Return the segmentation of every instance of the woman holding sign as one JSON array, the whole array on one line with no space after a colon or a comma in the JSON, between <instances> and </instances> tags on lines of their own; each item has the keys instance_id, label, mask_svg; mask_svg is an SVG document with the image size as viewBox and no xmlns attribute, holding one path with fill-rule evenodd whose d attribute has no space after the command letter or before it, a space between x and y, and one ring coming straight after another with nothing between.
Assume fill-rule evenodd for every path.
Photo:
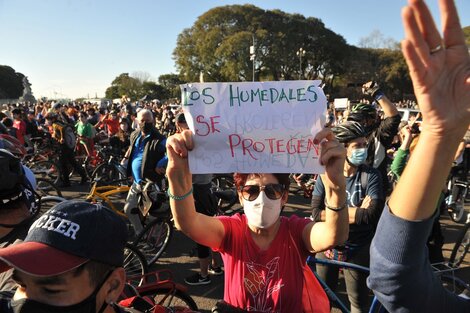
<instances>
[{"instance_id":1,"label":"woman holding sign","mask_svg":"<svg viewBox=\"0 0 470 313\"><path fill-rule=\"evenodd\" d=\"M288 174L252 173L235 175L239 198L246 214L227 217L210 217L196 212L192 192L192 180L187 157L189 152L193 147L192 133L188 130L170 137L167 141L169 191L170 202L176 226L197 242L220 252L223 258L225 267L225 289L224 300L235 307L258 312L302 312L305 307L302 303L304 282L317 287L313 293L314 302L317 306L318 312L329 312L329 305L323 290L311 280L305 280L303 270L307 255L312 252L322 251L344 242L348 235L348 213L346 209L345 179L343 175L343 168L345 160L345 150L330 130L324 129L315 136L315 143L321 142L320 162L325 166L325 174L321 176L325 186L326 213L324 222L314 222L294 216L288 218L279 216L287 201L289 184Z\"/></svg>"}]
</instances>

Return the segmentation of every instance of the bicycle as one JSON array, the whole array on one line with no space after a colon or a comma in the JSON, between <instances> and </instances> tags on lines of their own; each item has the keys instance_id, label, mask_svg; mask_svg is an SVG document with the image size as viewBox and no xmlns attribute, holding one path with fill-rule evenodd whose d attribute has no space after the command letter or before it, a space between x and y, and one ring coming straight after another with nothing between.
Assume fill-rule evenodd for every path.
<instances>
[{"instance_id":1,"label":"bicycle","mask_svg":"<svg viewBox=\"0 0 470 313\"><path fill-rule=\"evenodd\" d=\"M133 286L139 286L144 282L142 278L137 278L148 273L148 265L145 258L139 249L134 245L130 243L126 243L124 251L124 258L123 267L126 273L127 282Z\"/></svg>"},{"instance_id":2,"label":"bicycle","mask_svg":"<svg viewBox=\"0 0 470 313\"><path fill-rule=\"evenodd\" d=\"M342 268L355 270L369 274L369 268L346 262L327 259L317 259L311 256L307 257L307 264L310 268L325 291L332 305L333 303L342 313L350 313L349 309L320 277L315 273L315 264L320 264L328 266L337 266ZM452 293L459 295L465 291L470 293L470 285L454 275L455 268L451 267L444 263L437 263L432 265L434 272L440 279L444 287ZM374 295L369 312L370 313L385 313L387 312Z\"/></svg>"},{"instance_id":3,"label":"bicycle","mask_svg":"<svg viewBox=\"0 0 470 313\"><path fill-rule=\"evenodd\" d=\"M155 263L166 248L172 236L173 228L171 218L171 212L169 208L169 202L165 192L163 192L158 189L156 198L159 205L155 210L149 212L144 220L144 228L140 233L136 234L135 238L132 242L143 254L149 265ZM127 219L126 215L122 210L117 208L113 201L116 196L126 193L130 190L130 186L114 185L98 186L98 182L93 182L90 191L85 200L96 203L101 202L111 209L117 214ZM139 201L139 206L142 206L142 201ZM156 188L160 187L155 184Z\"/></svg>"},{"instance_id":4,"label":"bicycle","mask_svg":"<svg viewBox=\"0 0 470 313\"><path fill-rule=\"evenodd\" d=\"M187 292L187 287L175 282L171 271L167 269L164 269L142 275L139 275L128 277L128 281L142 280L142 284L137 286L129 285L124 290L118 302L133 297L145 297L151 300L153 307L149 308L149 313L156 306L160 306L177 309L188 308L194 311L198 311L197 304Z\"/></svg>"},{"instance_id":5,"label":"bicycle","mask_svg":"<svg viewBox=\"0 0 470 313\"><path fill-rule=\"evenodd\" d=\"M346 262L339 261L327 259L319 259L309 256L307 259L307 264L313 272L315 276L326 293L330 301L330 304L334 304L341 312L346 313L350 313L349 309L339 298L335 293L317 274L315 270L315 265L318 264L329 266L336 266L340 267L344 269L350 269L369 274L369 269L363 266L358 265ZM380 303L374 295L369 312L370 313L385 313L387 312L383 306Z\"/></svg>"},{"instance_id":6,"label":"bicycle","mask_svg":"<svg viewBox=\"0 0 470 313\"><path fill-rule=\"evenodd\" d=\"M463 227L458 236L453 249L450 256L448 263L451 267L455 268L459 267L464 260L470 246L470 214L467 214L465 226Z\"/></svg>"},{"instance_id":7,"label":"bicycle","mask_svg":"<svg viewBox=\"0 0 470 313\"><path fill-rule=\"evenodd\" d=\"M120 158L119 154L115 153L111 148L104 148L99 151L103 155L102 159L107 161L98 165L93 171L90 178L94 181L98 181L104 185L110 185L115 184L121 182L121 183L130 184L127 180L127 176L126 169L120 163Z\"/></svg>"},{"instance_id":8,"label":"bicycle","mask_svg":"<svg viewBox=\"0 0 470 313\"><path fill-rule=\"evenodd\" d=\"M36 192L41 196L55 196L62 197L62 193L51 180L47 179L48 178L37 177L36 180Z\"/></svg>"}]
</instances>

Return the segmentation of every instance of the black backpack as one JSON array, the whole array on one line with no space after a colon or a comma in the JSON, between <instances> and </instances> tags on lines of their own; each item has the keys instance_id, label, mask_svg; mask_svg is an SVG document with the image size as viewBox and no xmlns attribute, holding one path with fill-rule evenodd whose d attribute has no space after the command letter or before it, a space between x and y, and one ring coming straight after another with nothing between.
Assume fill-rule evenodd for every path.
<instances>
[{"instance_id":1,"label":"black backpack","mask_svg":"<svg viewBox=\"0 0 470 313\"><path fill-rule=\"evenodd\" d=\"M76 141L76 136L74 130L71 125L60 122L56 122L57 125L62 128L62 132L64 143L67 147L71 149L75 149Z\"/></svg>"}]
</instances>

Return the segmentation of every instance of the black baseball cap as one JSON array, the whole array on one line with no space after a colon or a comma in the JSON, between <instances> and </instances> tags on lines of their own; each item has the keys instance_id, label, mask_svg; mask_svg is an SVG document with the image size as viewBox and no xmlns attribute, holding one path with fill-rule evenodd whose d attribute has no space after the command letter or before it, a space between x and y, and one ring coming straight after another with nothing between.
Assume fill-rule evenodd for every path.
<instances>
[{"instance_id":1,"label":"black baseball cap","mask_svg":"<svg viewBox=\"0 0 470 313\"><path fill-rule=\"evenodd\" d=\"M125 221L113 211L101 205L80 201L65 201L55 206L36 220L29 229L27 236L23 242L0 249L0 273L12 267L26 273L36 276L55 276L69 271L91 260L122 268L127 237L127 227Z\"/></svg>"}]
</instances>

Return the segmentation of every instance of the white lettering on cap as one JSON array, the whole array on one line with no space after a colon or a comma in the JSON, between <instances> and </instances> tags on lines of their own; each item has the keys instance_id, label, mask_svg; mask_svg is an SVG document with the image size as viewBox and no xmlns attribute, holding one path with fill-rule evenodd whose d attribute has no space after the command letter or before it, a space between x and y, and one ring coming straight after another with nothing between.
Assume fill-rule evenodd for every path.
<instances>
[{"instance_id":1,"label":"white lettering on cap","mask_svg":"<svg viewBox=\"0 0 470 313\"><path fill-rule=\"evenodd\" d=\"M80 228L81 227L77 224L73 222L70 222L70 226L67 231L63 233L65 236L70 237L75 240L76 238L77 233Z\"/></svg>"},{"instance_id":2,"label":"white lettering on cap","mask_svg":"<svg viewBox=\"0 0 470 313\"><path fill-rule=\"evenodd\" d=\"M67 237L69 237L75 240L78 232L80 228L80 225L69 220L61 218L56 216L50 215L43 215L37 220L33 223L30 229L31 230L34 228L42 228L59 233Z\"/></svg>"}]
</instances>

